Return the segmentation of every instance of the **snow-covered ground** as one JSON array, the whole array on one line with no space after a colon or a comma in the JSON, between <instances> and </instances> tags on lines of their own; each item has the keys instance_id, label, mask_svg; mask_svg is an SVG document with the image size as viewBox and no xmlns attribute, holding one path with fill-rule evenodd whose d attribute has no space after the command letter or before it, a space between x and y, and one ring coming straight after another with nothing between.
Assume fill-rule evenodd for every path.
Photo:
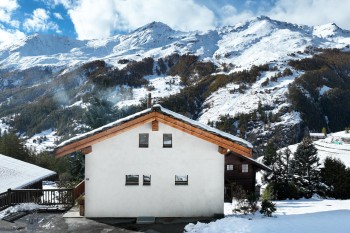
<instances>
[{"instance_id":1,"label":"snow-covered ground","mask_svg":"<svg viewBox=\"0 0 350 233\"><path fill-rule=\"evenodd\" d=\"M135 105L139 105L142 99L146 98L149 92L155 102L160 98L179 93L183 86L180 85L180 76L167 76L163 77L153 76L146 76L145 78L149 80L149 84L148 87L152 89L147 89L147 87L135 88L131 90L130 98L125 99L118 102L117 105L120 109L126 106ZM113 96L109 97L113 99Z\"/></svg>"},{"instance_id":2,"label":"snow-covered ground","mask_svg":"<svg viewBox=\"0 0 350 233\"><path fill-rule=\"evenodd\" d=\"M345 131L342 131L334 133L328 134L326 138L325 139L321 139L313 142L318 151L318 155L320 159L320 161L322 164L326 157L330 157L339 159L348 167L350 167L350 142L350 133L345 133ZM293 153L295 152L298 145L299 144L289 145L288 147Z\"/></svg>"},{"instance_id":3,"label":"snow-covered ground","mask_svg":"<svg viewBox=\"0 0 350 233\"><path fill-rule=\"evenodd\" d=\"M33 203L22 203L17 205L4 209L6 210L4 210L0 211L0 219L9 215L12 213L20 212L25 211L31 211L46 207L47 206L40 205Z\"/></svg>"},{"instance_id":4,"label":"snow-covered ground","mask_svg":"<svg viewBox=\"0 0 350 233\"><path fill-rule=\"evenodd\" d=\"M189 224L185 227L186 232L197 233L304 233L343 233L350 232L350 200L329 200L315 198L307 199L281 201L276 201L277 210L273 215L273 217L266 217L257 212L255 215L232 215L232 205L229 203L225 203L225 218L207 224L203 223Z\"/></svg>"},{"instance_id":5,"label":"snow-covered ground","mask_svg":"<svg viewBox=\"0 0 350 233\"><path fill-rule=\"evenodd\" d=\"M34 135L31 138L27 139L26 140L25 146L30 149L38 153L48 150L53 150L56 146L56 142L62 138L55 133L57 132L51 129L50 129Z\"/></svg>"},{"instance_id":6,"label":"snow-covered ground","mask_svg":"<svg viewBox=\"0 0 350 233\"><path fill-rule=\"evenodd\" d=\"M231 212L233 207L231 203L225 203L225 218L207 224L203 223L189 224L185 227L186 232L197 233L290 233L345 233L350 232L350 200L340 200L322 199L314 197L310 199L291 200L281 201L276 201L277 210L271 218L262 215L258 212L253 215L236 215ZM350 133L345 133L345 131L329 134L324 138L313 142L318 150L318 154L321 164L327 156L339 159L344 162L347 167L350 167L350 143L345 142L350 139ZM298 144L288 146L294 154Z\"/></svg>"}]
</instances>

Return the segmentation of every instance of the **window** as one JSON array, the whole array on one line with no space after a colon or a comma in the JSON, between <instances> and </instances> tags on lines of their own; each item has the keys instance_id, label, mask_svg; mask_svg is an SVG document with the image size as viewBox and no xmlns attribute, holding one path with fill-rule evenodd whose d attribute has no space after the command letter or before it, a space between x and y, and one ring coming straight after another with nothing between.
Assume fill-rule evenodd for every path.
<instances>
[{"instance_id":1,"label":"window","mask_svg":"<svg viewBox=\"0 0 350 233\"><path fill-rule=\"evenodd\" d=\"M175 175L175 185L188 185L188 175Z\"/></svg>"},{"instance_id":2,"label":"window","mask_svg":"<svg viewBox=\"0 0 350 233\"><path fill-rule=\"evenodd\" d=\"M248 173L248 164L242 164L242 173Z\"/></svg>"},{"instance_id":3,"label":"window","mask_svg":"<svg viewBox=\"0 0 350 233\"><path fill-rule=\"evenodd\" d=\"M227 166L226 169L228 171L233 171L234 169L234 165L230 164L231 165L225 165Z\"/></svg>"},{"instance_id":4,"label":"window","mask_svg":"<svg viewBox=\"0 0 350 233\"><path fill-rule=\"evenodd\" d=\"M149 142L149 134L147 133L143 133L139 134L139 147L142 148L148 148Z\"/></svg>"},{"instance_id":5,"label":"window","mask_svg":"<svg viewBox=\"0 0 350 233\"><path fill-rule=\"evenodd\" d=\"M172 148L172 134L163 134L163 147L166 148Z\"/></svg>"},{"instance_id":6,"label":"window","mask_svg":"<svg viewBox=\"0 0 350 233\"><path fill-rule=\"evenodd\" d=\"M126 185L139 185L139 175L126 175Z\"/></svg>"},{"instance_id":7,"label":"window","mask_svg":"<svg viewBox=\"0 0 350 233\"><path fill-rule=\"evenodd\" d=\"M143 175L143 185L151 185L151 175Z\"/></svg>"}]
</instances>

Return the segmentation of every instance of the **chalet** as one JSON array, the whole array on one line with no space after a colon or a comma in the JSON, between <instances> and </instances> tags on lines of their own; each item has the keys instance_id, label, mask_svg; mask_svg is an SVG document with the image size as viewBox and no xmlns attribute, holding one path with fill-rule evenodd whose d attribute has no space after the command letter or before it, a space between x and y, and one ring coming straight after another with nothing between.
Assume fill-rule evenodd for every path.
<instances>
[{"instance_id":1,"label":"chalet","mask_svg":"<svg viewBox=\"0 0 350 233\"><path fill-rule=\"evenodd\" d=\"M242 187L247 193L251 194L255 194L258 196L260 193L260 187L256 187L256 172L260 170L271 171L271 169L263 164L260 163L253 159L232 151L229 151L225 156L225 201L231 201L233 196L232 189L234 189L234 185L238 185Z\"/></svg>"},{"instance_id":2,"label":"chalet","mask_svg":"<svg viewBox=\"0 0 350 233\"><path fill-rule=\"evenodd\" d=\"M57 158L79 150L85 154L85 217L134 217L143 216L166 217L181 217L210 216L223 213L224 195L225 156L238 156L237 164L241 159L255 165L252 158L252 145L247 141L205 125L164 108L159 105L155 105L150 108L73 138L60 144L55 151Z\"/></svg>"},{"instance_id":3,"label":"chalet","mask_svg":"<svg viewBox=\"0 0 350 233\"><path fill-rule=\"evenodd\" d=\"M10 189L22 189L37 188L42 189L42 180L49 180L56 179L57 174L55 172L38 166L0 154L0 194Z\"/></svg>"}]
</instances>

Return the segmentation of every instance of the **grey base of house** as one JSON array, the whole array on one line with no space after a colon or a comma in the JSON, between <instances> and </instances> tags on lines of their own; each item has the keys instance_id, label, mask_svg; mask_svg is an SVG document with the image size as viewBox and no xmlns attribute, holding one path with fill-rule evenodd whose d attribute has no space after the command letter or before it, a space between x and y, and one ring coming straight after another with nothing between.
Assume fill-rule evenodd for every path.
<instances>
[{"instance_id":1,"label":"grey base of house","mask_svg":"<svg viewBox=\"0 0 350 233\"><path fill-rule=\"evenodd\" d=\"M141 217L137 217L136 222L138 224L151 224L155 223L155 217L151 216L139 216Z\"/></svg>"}]
</instances>

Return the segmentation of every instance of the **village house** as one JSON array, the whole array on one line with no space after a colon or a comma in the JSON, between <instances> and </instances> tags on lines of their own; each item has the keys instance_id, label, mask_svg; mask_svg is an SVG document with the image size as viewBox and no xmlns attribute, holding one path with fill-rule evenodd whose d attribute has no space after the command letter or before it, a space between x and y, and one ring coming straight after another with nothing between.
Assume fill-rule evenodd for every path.
<instances>
[{"instance_id":1,"label":"village house","mask_svg":"<svg viewBox=\"0 0 350 233\"><path fill-rule=\"evenodd\" d=\"M0 154L0 193L6 192L9 189L42 189L42 181L47 180L53 180L57 178L56 172L34 165L11 157Z\"/></svg>"},{"instance_id":2,"label":"village house","mask_svg":"<svg viewBox=\"0 0 350 233\"><path fill-rule=\"evenodd\" d=\"M60 144L55 151L57 158L79 150L85 154L85 217L136 217L143 216L166 217L187 217L210 216L223 213L225 189L225 157L239 158L233 165L235 170L239 166L244 175L249 175L255 180L254 170L249 171L251 165L259 164L252 159L252 147L251 143L198 122L166 109L159 105L155 105L150 108L73 138ZM253 184L249 188L254 189ZM246 167L248 163L248 173Z\"/></svg>"}]
</instances>

